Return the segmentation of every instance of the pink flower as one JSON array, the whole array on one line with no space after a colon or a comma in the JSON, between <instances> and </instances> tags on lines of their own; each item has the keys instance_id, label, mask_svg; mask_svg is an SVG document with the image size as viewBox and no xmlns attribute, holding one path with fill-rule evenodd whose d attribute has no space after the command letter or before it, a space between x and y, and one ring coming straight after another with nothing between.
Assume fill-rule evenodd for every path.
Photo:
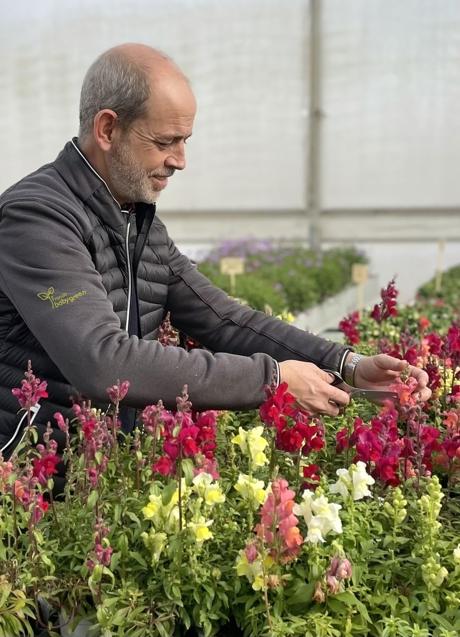
<instances>
[{"instance_id":1,"label":"pink flower","mask_svg":"<svg viewBox=\"0 0 460 637\"><path fill-rule=\"evenodd\" d=\"M49 503L45 501L41 493L37 493L35 499L32 511L32 520L34 524L37 524L43 516L47 511L49 507Z\"/></svg>"},{"instance_id":2,"label":"pink flower","mask_svg":"<svg viewBox=\"0 0 460 637\"><path fill-rule=\"evenodd\" d=\"M398 400L399 404L403 407L407 406L411 407L417 405L417 400L414 395L414 393L418 385L416 379L412 377L409 377L406 382L402 382L398 377L395 382L389 387L390 391L396 392L398 396Z\"/></svg>"},{"instance_id":3,"label":"pink flower","mask_svg":"<svg viewBox=\"0 0 460 637\"><path fill-rule=\"evenodd\" d=\"M113 404L117 404L123 400L128 392L130 386L130 382L126 380L120 383L119 379L116 384L113 385L106 390L108 395L110 399Z\"/></svg>"},{"instance_id":4,"label":"pink flower","mask_svg":"<svg viewBox=\"0 0 460 637\"><path fill-rule=\"evenodd\" d=\"M30 361L29 361L27 370L25 373L25 378L21 382L21 388L14 388L11 390L13 394L17 399L20 405L24 409L29 410L35 406L39 402L41 398L47 398L48 394L46 390L47 386L47 382L41 380L33 374Z\"/></svg>"},{"instance_id":5,"label":"pink flower","mask_svg":"<svg viewBox=\"0 0 460 637\"><path fill-rule=\"evenodd\" d=\"M272 482L272 489L260 511L261 521L255 528L257 535L269 545L272 558L281 563L286 563L298 556L303 539L297 526L299 519L292 513L294 505L294 492L288 488L288 484L286 480L279 478Z\"/></svg>"},{"instance_id":6,"label":"pink flower","mask_svg":"<svg viewBox=\"0 0 460 637\"><path fill-rule=\"evenodd\" d=\"M60 412L56 412L54 415L57 424L59 429L65 433L68 433L69 429L69 427L68 423Z\"/></svg>"},{"instance_id":7,"label":"pink flower","mask_svg":"<svg viewBox=\"0 0 460 637\"><path fill-rule=\"evenodd\" d=\"M164 408L162 401L160 400L157 405L150 405L146 407L143 411L141 415L141 419L144 425L145 430L150 434L154 436L156 435L157 431L161 431L164 415L169 413Z\"/></svg>"},{"instance_id":8,"label":"pink flower","mask_svg":"<svg viewBox=\"0 0 460 637\"><path fill-rule=\"evenodd\" d=\"M441 337L436 333L430 333L426 335L424 340L427 344L431 355L436 356L441 355L443 342Z\"/></svg>"},{"instance_id":9,"label":"pink flower","mask_svg":"<svg viewBox=\"0 0 460 637\"><path fill-rule=\"evenodd\" d=\"M246 557L249 563L250 563L254 562L257 558L258 557L258 553L257 548L255 542L252 542L247 544L244 550L245 552Z\"/></svg>"}]
</instances>

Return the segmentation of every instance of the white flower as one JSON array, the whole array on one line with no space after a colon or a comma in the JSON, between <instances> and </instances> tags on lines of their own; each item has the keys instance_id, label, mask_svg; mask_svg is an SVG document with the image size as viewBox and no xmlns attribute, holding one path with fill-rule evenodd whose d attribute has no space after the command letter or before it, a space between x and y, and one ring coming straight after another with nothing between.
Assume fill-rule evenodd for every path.
<instances>
[{"instance_id":1,"label":"white flower","mask_svg":"<svg viewBox=\"0 0 460 637\"><path fill-rule=\"evenodd\" d=\"M308 532L306 537L305 539L306 541L311 543L316 544L320 542L322 543L325 541L320 528L314 525L310 525L308 528Z\"/></svg>"},{"instance_id":2,"label":"white flower","mask_svg":"<svg viewBox=\"0 0 460 637\"><path fill-rule=\"evenodd\" d=\"M339 493L345 499L350 495L356 501L372 495L368 487L374 484L375 480L367 473L365 463L359 460L356 464L352 464L349 469L338 469L336 473L339 479L335 484L331 485L330 490L331 493Z\"/></svg>"},{"instance_id":3,"label":"white flower","mask_svg":"<svg viewBox=\"0 0 460 637\"><path fill-rule=\"evenodd\" d=\"M302 504L293 506L293 513L303 517L308 528L308 532L306 540L313 543L324 542L324 538L329 532L342 533L342 524L339 515L340 505L333 503L329 503L328 499L323 495L315 496L310 490L305 490L302 497Z\"/></svg>"},{"instance_id":4,"label":"white flower","mask_svg":"<svg viewBox=\"0 0 460 637\"><path fill-rule=\"evenodd\" d=\"M313 517L314 524L320 528L323 535L325 535L331 531L338 533L342 533L342 524L339 515L339 511L342 506L334 503L329 503L328 499L323 495L316 498L312 503L312 510L314 514L314 519Z\"/></svg>"},{"instance_id":5,"label":"white flower","mask_svg":"<svg viewBox=\"0 0 460 637\"><path fill-rule=\"evenodd\" d=\"M294 504L293 511L294 515L303 517L307 526L310 524L312 517L312 501L314 497L313 493L309 490L305 490L302 497L302 504Z\"/></svg>"},{"instance_id":6,"label":"white flower","mask_svg":"<svg viewBox=\"0 0 460 637\"><path fill-rule=\"evenodd\" d=\"M454 560L455 562L460 564L460 544L458 544L458 546L454 549L453 554Z\"/></svg>"}]
</instances>

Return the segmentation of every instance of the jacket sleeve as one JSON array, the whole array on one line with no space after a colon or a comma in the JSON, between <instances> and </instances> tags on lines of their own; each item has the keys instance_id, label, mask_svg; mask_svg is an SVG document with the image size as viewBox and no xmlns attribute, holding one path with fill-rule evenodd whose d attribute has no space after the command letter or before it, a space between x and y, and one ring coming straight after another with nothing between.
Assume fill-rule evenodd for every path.
<instances>
[{"instance_id":1,"label":"jacket sleeve","mask_svg":"<svg viewBox=\"0 0 460 637\"><path fill-rule=\"evenodd\" d=\"M312 362L322 368L341 370L344 358L349 349L343 346L292 326L283 321L247 307L235 301L201 274L189 260L178 251L170 239L169 248L171 257L170 266L172 275L168 291L168 305L173 325L201 343L212 351L218 351L247 356L259 352L268 354L279 362L286 360L299 360Z\"/></svg>"},{"instance_id":2,"label":"jacket sleeve","mask_svg":"<svg viewBox=\"0 0 460 637\"><path fill-rule=\"evenodd\" d=\"M107 403L106 388L118 380L129 380L131 385L126 402L139 408L162 399L166 406L173 407L184 385L188 384L190 396L195 408L242 409L257 407L264 400L264 386L271 382L277 364L268 354L252 352L250 356L194 350L189 353L178 347L165 347L156 341L147 341L127 334L122 328L85 244L82 229L77 223L73 214L59 207L28 200L6 204L0 223L0 289L9 299L28 328L66 379L83 395L98 402Z\"/></svg>"}]
</instances>

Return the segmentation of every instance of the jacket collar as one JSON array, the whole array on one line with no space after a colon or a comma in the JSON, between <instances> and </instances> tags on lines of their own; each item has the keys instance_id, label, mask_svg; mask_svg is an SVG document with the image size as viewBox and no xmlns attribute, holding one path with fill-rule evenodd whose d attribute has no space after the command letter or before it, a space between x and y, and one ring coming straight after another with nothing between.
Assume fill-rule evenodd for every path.
<instances>
[{"instance_id":1,"label":"jacket collar","mask_svg":"<svg viewBox=\"0 0 460 637\"><path fill-rule=\"evenodd\" d=\"M68 186L83 203L89 206L104 222L115 230L122 232L127 223L128 211L122 210L112 194L107 184L86 158L78 146L78 138L74 138L67 143L54 162L55 167ZM134 207L151 208L149 216L152 220L155 213L155 204L138 203Z\"/></svg>"}]
</instances>

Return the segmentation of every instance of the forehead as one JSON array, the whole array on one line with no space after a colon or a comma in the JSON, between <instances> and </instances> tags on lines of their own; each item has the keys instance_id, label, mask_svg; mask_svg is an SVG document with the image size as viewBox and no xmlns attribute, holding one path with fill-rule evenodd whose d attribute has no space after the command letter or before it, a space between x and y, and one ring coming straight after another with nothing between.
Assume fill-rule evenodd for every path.
<instances>
[{"instance_id":1,"label":"forehead","mask_svg":"<svg viewBox=\"0 0 460 637\"><path fill-rule=\"evenodd\" d=\"M151 87L151 94L147 103L146 113L143 119L150 129L178 128L192 128L196 110L196 102L192 91L188 83L185 78L177 77L164 77L157 80Z\"/></svg>"}]
</instances>

